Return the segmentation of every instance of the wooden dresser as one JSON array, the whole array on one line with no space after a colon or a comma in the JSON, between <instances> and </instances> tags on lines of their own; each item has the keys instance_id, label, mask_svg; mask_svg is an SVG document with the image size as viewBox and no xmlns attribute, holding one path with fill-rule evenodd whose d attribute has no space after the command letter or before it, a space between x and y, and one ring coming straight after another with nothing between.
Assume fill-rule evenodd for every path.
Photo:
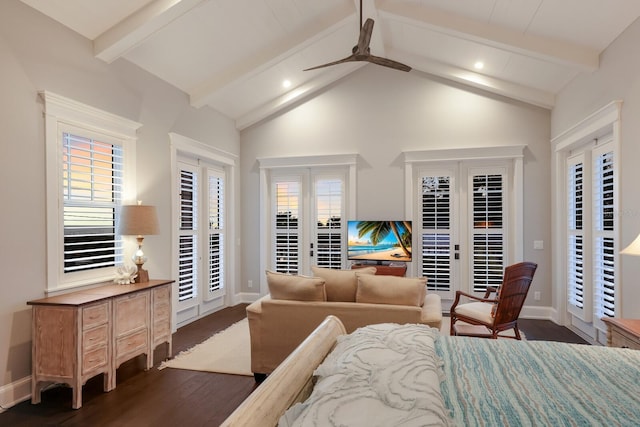
<instances>
[{"instance_id":1,"label":"wooden dresser","mask_svg":"<svg viewBox=\"0 0 640 427\"><path fill-rule=\"evenodd\" d=\"M174 280L152 280L148 282L125 285L112 284L27 302L33 306L32 323L32 403L40 403L42 388L51 383L67 383L73 388L73 409L82 407L82 386L88 379L104 373L104 392L116 388L116 369L125 361L142 354L146 354L146 369L153 367L153 351L160 344L167 342L167 357L171 357L171 285Z\"/></svg>"},{"instance_id":2,"label":"wooden dresser","mask_svg":"<svg viewBox=\"0 0 640 427\"><path fill-rule=\"evenodd\" d=\"M607 324L607 345L610 347L619 347L640 350L640 319L607 318L601 319Z\"/></svg>"}]
</instances>

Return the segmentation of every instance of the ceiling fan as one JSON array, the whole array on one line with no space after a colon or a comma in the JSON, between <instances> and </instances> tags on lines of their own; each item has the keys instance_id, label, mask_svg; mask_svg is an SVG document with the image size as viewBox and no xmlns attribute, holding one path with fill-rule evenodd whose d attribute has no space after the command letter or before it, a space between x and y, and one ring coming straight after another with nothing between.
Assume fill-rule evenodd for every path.
<instances>
[{"instance_id":1,"label":"ceiling fan","mask_svg":"<svg viewBox=\"0 0 640 427\"><path fill-rule=\"evenodd\" d=\"M373 19L368 18L364 24L362 24L362 0L360 0L360 33L358 43L352 50L352 54L348 57L321 65L305 69L304 71L317 69L348 62L353 62L364 61L402 71L408 72L412 69L411 67L393 60L377 56L371 55L369 46L373 29L374 23Z\"/></svg>"}]
</instances>

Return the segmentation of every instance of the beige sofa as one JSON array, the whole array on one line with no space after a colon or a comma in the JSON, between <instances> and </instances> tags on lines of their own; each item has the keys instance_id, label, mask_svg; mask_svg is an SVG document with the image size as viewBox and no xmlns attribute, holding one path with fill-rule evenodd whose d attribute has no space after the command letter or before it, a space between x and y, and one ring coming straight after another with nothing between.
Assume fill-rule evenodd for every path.
<instances>
[{"instance_id":1,"label":"beige sofa","mask_svg":"<svg viewBox=\"0 0 640 427\"><path fill-rule=\"evenodd\" d=\"M270 373L329 315L335 315L342 321L348 333L362 326L379 323L422 323L439 329L443 318L440 296L426 292L426 278L412 279L389 276L374 276L375 269L367 271L357 270L333 270L313 268L315 277L293 276L267 272L267 280L271 294L263 297L247 307L251 346L251 368L257 381Z\"/></svg>"}]
</instances>

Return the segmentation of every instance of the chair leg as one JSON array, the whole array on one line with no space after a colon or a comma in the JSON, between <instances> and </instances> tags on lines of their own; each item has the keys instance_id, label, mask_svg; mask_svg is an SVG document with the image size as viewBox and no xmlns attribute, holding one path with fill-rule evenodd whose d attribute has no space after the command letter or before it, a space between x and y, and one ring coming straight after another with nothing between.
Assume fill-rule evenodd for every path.
<instances>
[{"instance_id":1,"label":"chair leg","mask_svg":"<svg viewBox=\"0 0 640 427\"><path fill-rule=\"evenodd\" d=\"M515 335L517 340L521 340L521 336L519 330L517 326L515 326L514 329Z\"/></svg>"},{"instance_id":2,"label":"chair leg","mask_svg":"<svg viewBox=\"0 0 640 427\"><path fill-rule=\"evenodd\" d=\"M454 328L454 324L456 320L455 317L450 317L450 336L454 336L455 334Z\"/></svg>"}]
</instances>

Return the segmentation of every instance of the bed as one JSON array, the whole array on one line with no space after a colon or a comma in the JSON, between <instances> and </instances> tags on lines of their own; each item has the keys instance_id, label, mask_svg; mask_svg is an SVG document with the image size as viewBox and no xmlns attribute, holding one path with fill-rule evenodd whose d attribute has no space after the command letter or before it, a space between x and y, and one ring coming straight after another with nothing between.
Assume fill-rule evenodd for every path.
<instances>
[{"instance_id":1,"label":"bed","mask_svg":"<svg viewBox=\"0 0 640 427\"><path fill-rule=\"evenodd\" d=\"M491 340L440 335L438 330L422 325L379 324L361 328L346 336L338 318L329 316L248 398L223 424L230 426L275 425L288 426L474 426L547 426L640 426L640 351L626 349L537 341Z\"/></svg>"}]
</instances>

